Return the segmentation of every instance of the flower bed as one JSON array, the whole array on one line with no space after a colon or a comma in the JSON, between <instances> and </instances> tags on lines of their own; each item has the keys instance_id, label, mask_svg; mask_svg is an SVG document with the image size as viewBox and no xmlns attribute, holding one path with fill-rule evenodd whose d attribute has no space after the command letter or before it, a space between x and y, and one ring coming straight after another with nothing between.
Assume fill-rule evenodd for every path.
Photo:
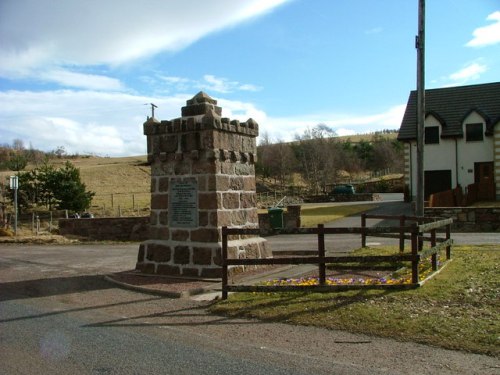
<instances>
[{"instance_id":1,"label":"flower bed","mask_svg":"<svg viewBox=\"0 0 500 375\"><path fill-rule=\"evenodd\" d=\"M393 273L381 276L378 272L372 275L374 276L364 277L357 277L350 275L343 275L343 277L337 277L327 276L325 280L327 285L331 286L342 285L400 285L411 284L411 269L404 267ZM279 278L266 281L261 285L268 286L312 286L319 285L319 278L314 275L297 278ZM423 281L433 274L431 260L428 259L419 263L419 280Z\"/></svg>"}]
</instances>

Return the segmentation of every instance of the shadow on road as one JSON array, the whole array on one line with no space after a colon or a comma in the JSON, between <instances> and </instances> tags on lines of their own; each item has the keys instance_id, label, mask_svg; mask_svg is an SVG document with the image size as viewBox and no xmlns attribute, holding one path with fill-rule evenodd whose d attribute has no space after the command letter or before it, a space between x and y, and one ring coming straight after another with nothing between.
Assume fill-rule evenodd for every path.
<instances>
[{"instance_id":1,"label":"shadow on road","mask_svg":"<svg viewBox=\"0 0 500 375\"><path fill-rule=\"evenodd\" d=\"M102 276L98 276L82 275L84 276L62 277L30 280L0 283L0 302L3 301L39 297L43 297L73 293L107 289L115 287L105 280L104 281Z\"/></svg>"}]
</instances>

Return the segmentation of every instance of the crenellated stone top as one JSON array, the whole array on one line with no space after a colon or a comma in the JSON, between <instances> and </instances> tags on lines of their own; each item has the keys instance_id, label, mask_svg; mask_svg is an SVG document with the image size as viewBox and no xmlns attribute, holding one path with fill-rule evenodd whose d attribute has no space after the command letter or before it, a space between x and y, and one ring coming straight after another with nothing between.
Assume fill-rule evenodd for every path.
<instances>
[{"instance_id":1,"label":"crenellated stone top","mask_svg":"<svg viewBox=\"0 0 500 375\"><path fill-rule=\"evenodd\" d=\"M206 115L211 113L215 113L215 115L220 116L222 115L222 108L216 105L217 101L213 99L208 95L201 91L191 99L186 101L186 106L182 107L181 112L183 118L193 116Z\"/></svg>"},{"instance_id":2,"label":"crenellated stone top","mask_svg":"<svg viewBox=\"0 0 500 375\"><path fill-rule=\"evenodd\" d=\"M186 102L186 106L182 108L182 117L172 120L164 120L160 122L154 118L149 118L144 124L144 135L155 135L210 130L215 130L231 132L242 134L251 137L257 137L259 132L258 125L256 121L251 118L244 122L221 117L222 111L222 107L216 106L217 101L213 99L204 92L200 92L191 99Z\"/></svg>"},{"instance_id":3,"label":"crenellated stone top","mask_svg":"<svg viewBox=\"0 0 500 375\"><path fill-rule=\"evenodd\" d=\"M209 130L216 130L232 132L254 137L258 137L258 124L251 118L245 122L241 122L237 120L231 120L228 118L218 118L209 116L205 116L201 119L187 118L180 118L173 120L164 120L160 122L156 121L148 121L143 124L144 132L145 135L155 135L198 131Z\"/></svg>"}]
</instances>

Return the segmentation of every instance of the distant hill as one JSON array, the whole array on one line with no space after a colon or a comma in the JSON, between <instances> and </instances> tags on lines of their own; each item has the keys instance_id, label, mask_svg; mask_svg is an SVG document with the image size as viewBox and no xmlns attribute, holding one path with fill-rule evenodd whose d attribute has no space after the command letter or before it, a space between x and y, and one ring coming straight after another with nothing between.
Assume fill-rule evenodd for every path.
<instances>
[{"instance_id":1,"label":"distant hill","mask_svg":"<svg viewBox=\"0 0 500 375\"><path fill-rule=\"evenodd\" d=\"M363 141L369 142L372 141L373 136L377 134L383 138L390 139L397 139L398 131L393 131L395 132L387 133L375 133L359 134L344 136L340 136L334 137L340 141L346 141L350 140L351 142L356 143Z\"/></svg>"},{"instance_id":2,"label":"distant hill","mask_svg":"<svg viewBox=\"0 0 500 375\"><path fill-rule=\"evenodd\" d=\"M145 156L138 156L114 158L104 157L93 157L63 158L51 160L51 164L56 166L63 165L66 161L70 161L75 167L79 168L82 181L86 186L87 190L92 191L96 193L92 203L91 211L97 211L103 214L116 214L119 209L124 210L124 214L131 214L125 211L135 208L143 210L150 205L150 168L146 163L147 157ZM2 171L0 174L1 181L8 184L8 178L15 173L11 171ZM28 166L28 169L33 166Z\"/></svg>"},{"instance_id":3,"label":"distant hill","mask_svg":"<svg viewBox=\"0 0 500 375\"><path fill-rule=\"evenodd\" d=\"M120 157L107 157L87 156L51 159L50 163L57 166L69 161L80 170L82 182L86 185L87 190L95 192L91 210L102 215L115 215L121 212L125 215L145 213L150 204L150 167L147 163L147 155L142 156ZM341 141L350 141L354 143L372 140L374 133L337 137ZM8 187L10 177L15 173L11 171L0 171L0 181ZM390 133L379 133L383 138L396 139L398 132ZM33 165L28 165L27 170L32 169Z\"/></svg>"}]
</instances>

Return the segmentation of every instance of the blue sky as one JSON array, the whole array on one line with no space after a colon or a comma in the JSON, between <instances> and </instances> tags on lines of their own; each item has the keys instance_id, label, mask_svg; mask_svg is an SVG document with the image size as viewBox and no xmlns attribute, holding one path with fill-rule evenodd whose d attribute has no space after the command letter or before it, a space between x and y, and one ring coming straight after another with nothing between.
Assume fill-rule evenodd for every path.
<instances>
[{"instance_id":1,"label":"blue sky","mask_svg":"<svg viewBox=\"0 0 500 375\"><path fill-rule=\"evenodd\" d=\"M71 153L91 153L103 156L124 156L144 154L147 146L141 127L151 109L143 104L152 102L159 106L154 115L162 121L177 118L184 103L202 89L218 101L224 116L244 121L251 117L259 123L261 134L266 133L274 142L291 140L309 127L324 123L343 135L398 128L410 90L416 88L416 52L414 43L417 32L418 0L142 0L0 0L0 144L11 144L16 139L22 139L26 146L49 151L61 146ZM500 75L500 5L498 0L426 0L426 88L498 82Z\"/></svg>"}]
</instances>

